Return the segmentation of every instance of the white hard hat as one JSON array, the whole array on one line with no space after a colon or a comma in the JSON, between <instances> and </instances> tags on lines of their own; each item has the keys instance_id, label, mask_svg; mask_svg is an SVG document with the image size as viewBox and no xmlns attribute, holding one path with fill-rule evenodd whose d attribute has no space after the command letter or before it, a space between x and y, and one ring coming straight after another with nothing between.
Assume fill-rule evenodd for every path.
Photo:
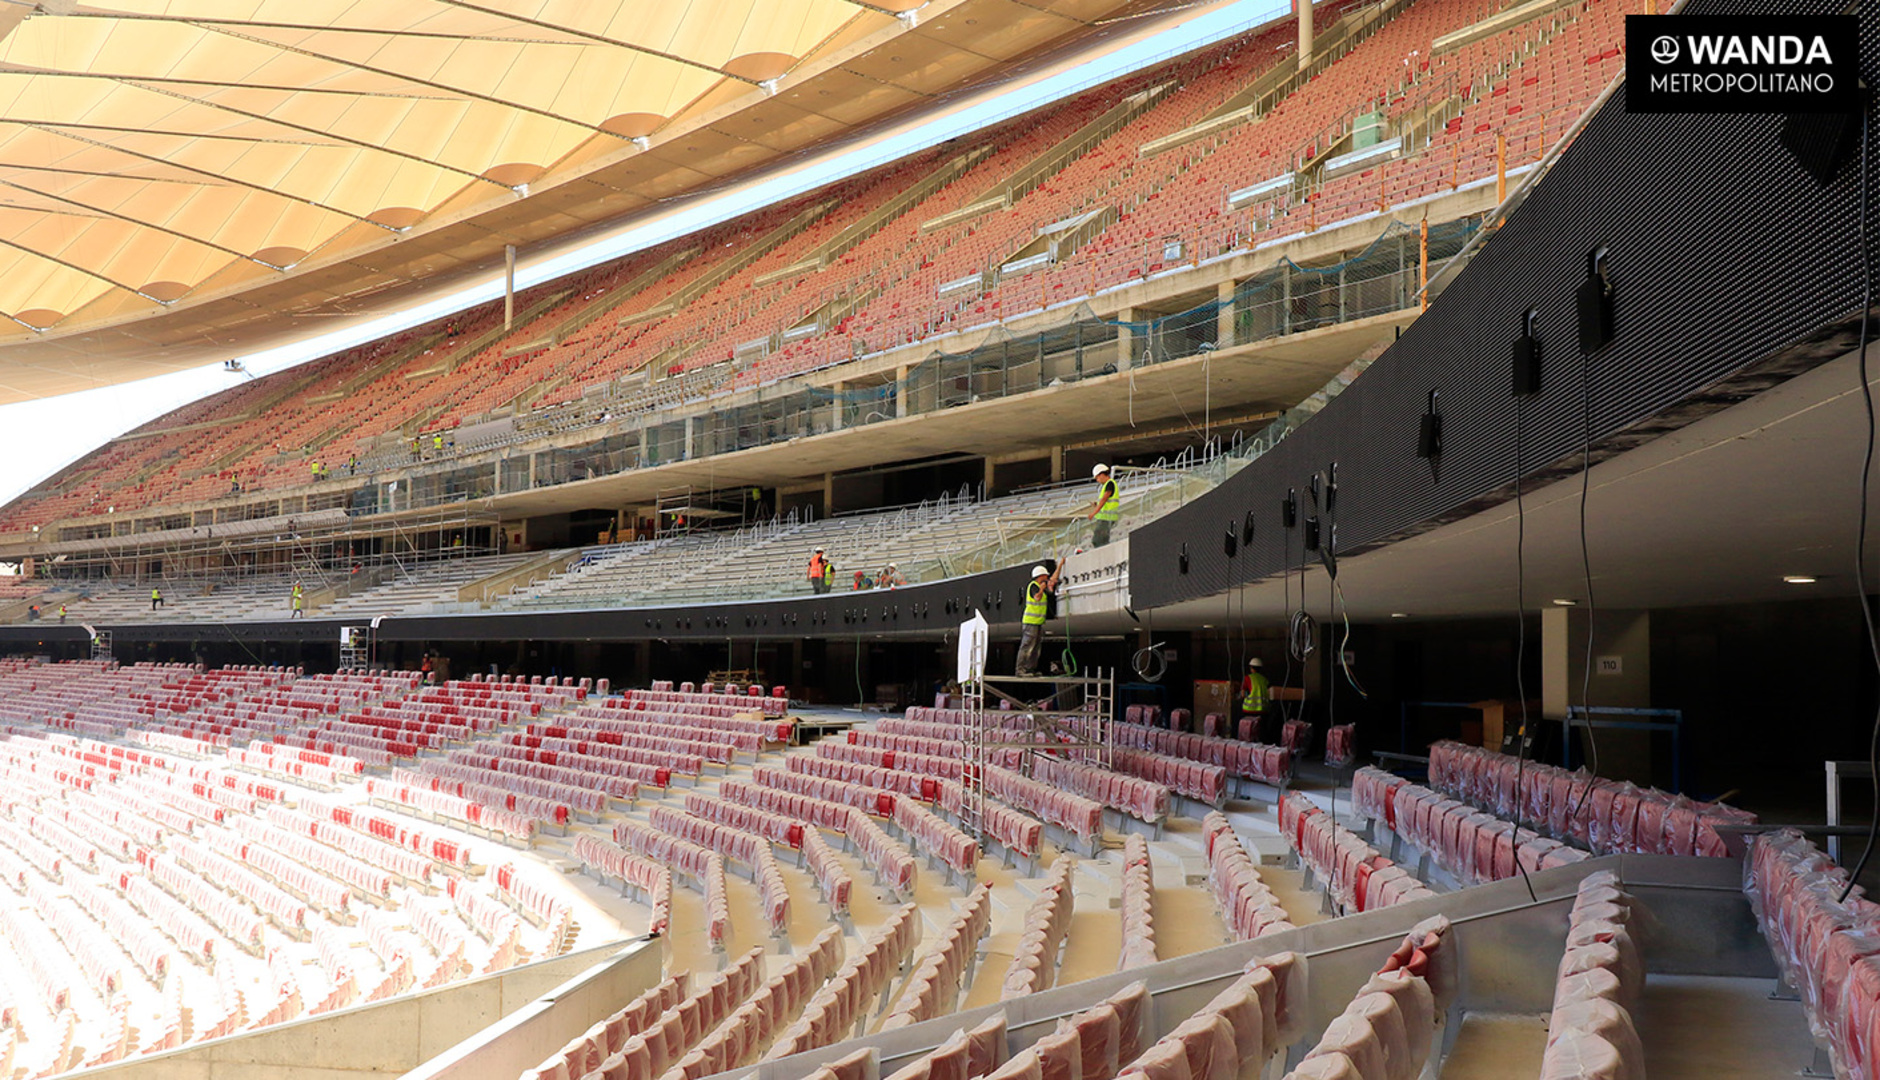
<instances>
[{"instance_id":1,"label":"white hard hat","mask_svg":"<svg viewBox=\"0 0 1880 1080\"><path fill-rule=\"evenodd\" d=\"M1109 473L1109 467L1105 464L1099 463L1093 467L1092 476L1094 477L1103 475Z\"/></svg>"},{"instance_id":2,"label":"white hard hat","mask_svg":"<svg viewBox=\"0 0 1880 1080\"><path fill-rule=\"evenodd\" d=\"M816 553L821 553L824 551L824 547L819 546L814 549Z\"/></svg>"},{"instance_id":3,"label":"white hard hat","mask_svg":"<svg viewBox=\"0 0 1880 1080\"><path fill-rule=\"evenodd\" d=\"M1263 667L1263 662L1260 658L1256 657L1249 660L1249 667L1259 668Z\"/></svg>"},{"instance_id":4,"label":"white hard hat","mask_svg":"<svg viewBox=\"0 0 1880 1080\"><path fill-rule=\"evenodd\" d=\"M1039 565L1032 568L1031 576L1035 578L1038 577L1048 576L1048 570L1043 565Z\"/></svg>"}]
</instances>

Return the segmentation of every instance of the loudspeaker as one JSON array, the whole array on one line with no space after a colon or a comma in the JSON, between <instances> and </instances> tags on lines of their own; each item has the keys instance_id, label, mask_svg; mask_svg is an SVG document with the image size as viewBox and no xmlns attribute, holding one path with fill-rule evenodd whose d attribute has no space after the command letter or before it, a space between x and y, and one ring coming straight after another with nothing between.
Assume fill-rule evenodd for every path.
<instances>
[{"instance_id":1,"label":"loudspeaker","mask_svg":"<svg viewBox=\"0 0 1880 1080\"><path fill-rule=\"evenodd\" d=\"M1226 557L1232 558L1236 555L1238 548L1238 539L1234 530L1230 527L1225 532L1223 540L1223 552Z\"/></svg>"},{"instance_id":2,"label":"loudspeaker","mask_svg":"<svg viewBox=\"0 0 1880 1080\"><path fill-rule=\"evenodd\" d=\"M1512 393L1517 396L1531 395L1541 390L1541 356L1539 343L1533 333L1537 311L1530 309L1524 318L1522 334L1515 339L1512 348Z\"/></svg>"},{"instance_id":3,"label":"loudspeaker","mask_svg":"<svg viewBox=\"0 0 1880 1080\"><path fill-rule=\"evenodd\" d=\"M1579 346L1583 353L1594 353L1611 341L1614 335L1613 316L1613 289L1607 274L1606 264L1608 255L1607 249L1602 246L1589 253L1587 260L1587 276L1576 291L1576 306Z\"/></svg>"},{"instance_id":4,"label":"loudspeaker","mask_svg":"<svg viewBox=\"0 0 1880 1080\"><path fill-rule=\"evenodd\" d=\"M1320 522L1318 516L1310 516L1305 520L1304 544L1305 550L1314 551L1319 550L1320 542Z\"/></svg>"},{"instance_id":5,"label":"loudspeaker","mask_svg":"<svg viewBox=\"0 0 1880 1080\"><path fill-rule=\"evenodd\" d=\"M1821 186L1827 186L1858 150L1863 113L1824 113L1820 114L1785 114L1778 141Z\"/></svg>"},{"instance_id":6,"label":"loudspeaker","mask_svg":"<svg viewBox=\"0 0 1880 1080\"><path fill-rule=\"evenodd\" d=\"M1421 416L1417 443L1417 456L1427 459L1439 456L1442 450L1442 418L1440 414L1428 413Z\"/></svg>"},{"instance_id":7,"label":"loudspeaker","mask_svg":"<svg viewBox=\"0 0 1880 1080\"><path fill-rule=\"evenodd\" d=\"M1251 509L1246 512L1242 522L1241 543L1250 546L1256 533L1256 521L1254 513Z\"/></svg>"},{"instance_id":8,"label":"loudspeaker","mask_svg":"<svg viewBox=\"0 0 1880 1080\"><path fill-rule=\"evenodd\" d=\"M1297 524L1297 515L1298 505L1296 489L1289 489L1286 497L1282 503L1282 523L1285 528L1294 528Z\"/></svg>"}]
</instances>

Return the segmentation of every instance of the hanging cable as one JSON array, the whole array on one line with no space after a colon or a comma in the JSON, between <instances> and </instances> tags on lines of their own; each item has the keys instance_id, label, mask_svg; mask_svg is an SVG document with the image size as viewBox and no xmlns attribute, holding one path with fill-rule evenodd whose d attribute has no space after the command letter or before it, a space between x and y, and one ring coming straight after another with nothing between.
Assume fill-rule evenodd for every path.
<instances>
[{"instance_id":1,"label":"hanging cable","mask_svg":"<svg viewBox=\"0 0 1880 1080\"><path fill-rule=\"evenodd\" d=\"M1517 641L1515 677L1520 719L1516 734L1517 746L1517 766L1514 783L1515 819L1517 831L1522 817L1522 783L1528 737L1528 713L1524 671L1525 655L1525 516L1522 473L1524 466L1523 395L1516 395L1515 400L1515 495L1517 514L1516 564L1516 593ZM1528 872L1519 855L1519 845L1517 841L1515 863L1532 902L1538 903Z\"/></svg>"},{"instance_id":2,"label":"hanging cable","mask_svg":"<svg viewBox=\"0 0 1880 1080\"><path fill-rule=\"evenodd\" d=\"M1868 243L1869 161L1869 120L1863 110L1860 164L1857 249L1861 258L1863 281L1857 351L1858 374L1866 422L1866 442L1860 478L1859 513L1855 558L1856 586L1869 646L1876 665L1880 670L1880 635L1866 590L1865 552L1870 496L1870 481L1876 445L1876 422L1875 405L1869 380L1866 351L1869 331L1869 316L1874 300L1871 254ZM1869 746L1869 765L1873 779L1874 807L1862 852L1851 872L1840 899L1846 901L1872 855L1880 828L1880 750L1880 710L1877 710Z\"/></svg>"}]
</instances>

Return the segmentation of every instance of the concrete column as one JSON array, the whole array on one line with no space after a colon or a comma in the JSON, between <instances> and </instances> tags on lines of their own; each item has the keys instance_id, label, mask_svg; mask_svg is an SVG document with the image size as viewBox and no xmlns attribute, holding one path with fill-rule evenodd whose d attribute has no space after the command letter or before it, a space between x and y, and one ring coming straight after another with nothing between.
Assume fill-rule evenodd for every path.
<instances>
[{"instance_id":1,"label":"concrete column","mask_svg":"<svg viewBox=\"0 0 1880 1080\"><path fill-rule=\"evenodd\" d=\"M695 417L687 416L684 420L684 447L682 459L691 459L695 454L694 438L695 434Z\"/></svg>"},{"instance_id":2,"label":"concrete column","mask_svg":"<svg viewBox=\"0 0 1880 1080\"><path fill-rule=\"evenodd\" d=\"M1311 0L1294 0L1298 26L1298 38L1297 61L1299 68L1303 69L1310 63L1313 51L1313 17Z\"/></svg>"},{"instance_id":3,"label":"concrete column","mask_svg":"<svg viewBox=\"0 0 1880 1080\"><path fill-rule=\"evenodd\" d=\"M514 245L505 245L505 277L504 322L505 330L513 329L514 315L516 249Z\"/></svg>"},{"instance_id":4,"label":"concrete column","mask_svg":"<svg viewBox=\"0 0 1880 1080\"><path fill-rule=\"evenodd\" d=\"M825 517L833 515L833 472L826 472L823 479L822 500L822 510Z\"/></svg>"},{"instance_id":5,"label":"concrete column","mask_svg":"<svg viewBox=\"0 0 1880 1080\"><path fill-rule=\"evenodd\" d=\"M909 370L909 365L902 365L897 368L896 377L895 414L897 418L908 416L908 404L906 390L906 382Z\"/></svg>"},{"instance_id":6,"label":"concrete column","mask_svg":"<svg viewBox=\"0 0 1880 1080\"><path fill-rule=\"evenodd\" d=\"M1220 304L1217 315L1217 347L1224 348L1234 345L1234 315L1235 282L1223 281L1217 287L1217 298Z\"/></svg>"},{"instance_id":7,"label":"concrete column","mask_svg":"<svg viewBox=\"0 0 1880 1080\"><path fill-rule=\"evenodd\" d=\"M1060 444L1052 446L1051 453L1051 483L1061 483L1064 478L1064 447Z\"/></svg>"},{"instance_id":8,"label":"concrete column","mask_svg":"<svg viewBox=\"0 0 1880 1080\"><path fill-rule=\"evenodd\" d=\"M832 403L831 430L841 430L844 426L844 406L841 399L846 387L844 383L838 381L832 387L832 392L834 399Z\"/></svg>"},{"instance_id":9,"label":"concrete column","mask_svg":"<svg viewBox=\"0 0 1880 1080\"><path fill-rule=\"evenodd\" d=\"M1133 332L1127 326L1118 326L1116 366L1118 371L1128 370L1132 365ZM1115 317L1119 323L1126 323L1134 320L1134 312L1132 308L1124 308Z\"/></svg>"},{"instance_id":10,"label":"concrete column","mask_svg":"<svg viewBox=\"0 0 1880 1080\"><path fill-rule=\"evenodd\" d=\"M1569 707L1582 705L1583 685L1593 707L1647 708L1651 706L1650 612L1636 609L1600 609L1593 624L1592 647L1594 666L1590 680L1586 675L1588 613L1583 608L1554 606L1542 610L1542 716L1556 720L1565 717ZM1600 775L1645 784L1651 780L1652 742L1647 732L1607 730L1595 731ZM1590 763L1585 731L1576 731L1574 745L1576 761Z\"/></svg>"},{"instance_id":11,"label":"concrete column","mask_svg":"<svg viewBox=\"0 0 1880 1080\"><path fill-rule=\"evenodd\" d=\"M989 456L984 459L983 487L988 496L995 488L995 463L993 457Z\"/></svg>"}]
</instances>

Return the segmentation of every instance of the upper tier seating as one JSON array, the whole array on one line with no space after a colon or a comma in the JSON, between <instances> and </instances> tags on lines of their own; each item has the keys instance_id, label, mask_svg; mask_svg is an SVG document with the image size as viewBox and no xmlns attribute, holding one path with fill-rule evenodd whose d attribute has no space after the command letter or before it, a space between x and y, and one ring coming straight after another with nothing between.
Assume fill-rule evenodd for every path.
<instances>
[{"instance_id":1,"label":"upper tier seating","mask_svg":"<svg viewBox=\"0 0 1880 1080\"><path fill-rule=\"evenodd\" d=\"M761 385L917 341L1056 305L1281 237L1438 195L1494 174L1496 136L1505 136L1513 163L1531 163L1559 138L1622 65L1620 3L1586 0L1432 58L1432 41L1497 11L1487 0L1416 0L1391 6L1377 30L1313 78L1268 102L1257 123L1230 123L1158 155L1140 148L1246 104L1238 95L1290 55L1280 50L1294 34L1290 18L1080 94L977 135L521 293L517 327L503 331L501 304L492 303L197 401L97 450L0 511L0 533L158 506L202 506L233 492L348 491L360 473L492 450L541 434L733 388ZM1450 119L1395 157L1313 185L1301 199L1283 182L1273 196L1233 210L1227 193L1309 169L1348 145L1356 116L1381 112L1393 136L1419 136L1423 116ZM998 274L1014 253L1060 223L1097 212L1109 225L1034 273ZM659 582L662 595L681 602L710 587L704 567ZM1314 15L1323 28L1358 14L1354 4L1320 3ZM1116 109L1119 123L1103 137L1070 141L1087 124ZM940 286L972 279L980 285L941 295ZM325 462L329 479L312 480L311 462Z\"/></svg>"}]
</instances>

